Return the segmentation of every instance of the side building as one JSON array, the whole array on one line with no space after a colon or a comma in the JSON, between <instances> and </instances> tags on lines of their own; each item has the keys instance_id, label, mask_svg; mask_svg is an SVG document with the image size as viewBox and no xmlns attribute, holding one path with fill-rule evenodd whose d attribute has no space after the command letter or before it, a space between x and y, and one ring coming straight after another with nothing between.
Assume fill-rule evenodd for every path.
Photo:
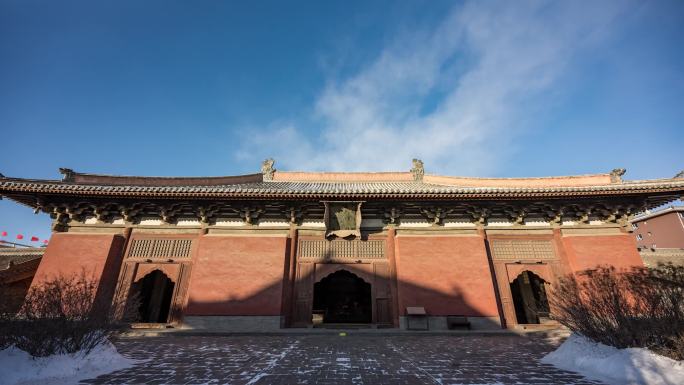
<instances>
[{"instance_id":1,"label":"side building","mask_svg":"<svg viewBox=\"0 0 684 385\"><path fill-rule=\"evenodd\" d=\"M657 266L658 263L673 263L679 265L684 265L684 206L671 206L666 208L653 211L648 211L635 216L631 223L632 228L637 244L638 249L646 265L650 267Z\"/></svg>"},{"instance_id":2,"label":"side building","mask_svg":"<svg viewBox=\"0 0 684 385\"><path fill-rule=\"evenodd\" d=\"M119 306L134 294L140 297L139 322L205 330L244 331L363 323L373 327L407 328L408 313L426 313L429 329L444 329L466 317L474 329L508 328L548 322L550 309L545 294L559 277L603 264L624 268L642 264L629 221L635 213L679 199L684 193L684 178L623 182L621 168L605 174L536 178L467 178L425 174L422 162L416 159L410 172L350 173L276 171L272 160L266 160L259 174L237 176L176 178L94 175L61 169L63 180L40 180L0 177L0 195L52 216L54 232L32 284L37 285L52 275L77 273L86 268L100 281L97 295Z\"/></svg>"},{"instance_id":3,"label":"side building","mask_svg":"<svg viewBox=\"0 0 684 385\"><path fill-rule=\"evenodd\" d=\"M43 247L29 247L17 246L19 247L8 246L8 243L0 243L0 312L14 313L18 311L21 307L40 263L42 257L46 249Z\"/></svg>"}]
</instances>

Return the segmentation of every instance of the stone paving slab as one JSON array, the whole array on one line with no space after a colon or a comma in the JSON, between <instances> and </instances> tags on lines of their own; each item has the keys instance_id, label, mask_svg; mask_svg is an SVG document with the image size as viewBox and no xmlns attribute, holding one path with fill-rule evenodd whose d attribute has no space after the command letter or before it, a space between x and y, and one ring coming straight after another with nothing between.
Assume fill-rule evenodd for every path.
<instances>
[{"instance_id":1,"label":"stone paving slab","mask_svg":"<svg viewBox=\"0 0 684 385\"><path fill-rule=\"evenodd\" d=\"M118 350L125 356L142 361L134 367L81 382L87 384L349 384L559 384L579 385L598 384L573 373L562 371L538 362L541 357L555 348L555 343L538 336L517 336L503 335L481 336L375 336L351 334L347 336L331 335L289 336L244 336L216 337L200 336L122 339L116 343Z\"/></svg>"}]
</instances>

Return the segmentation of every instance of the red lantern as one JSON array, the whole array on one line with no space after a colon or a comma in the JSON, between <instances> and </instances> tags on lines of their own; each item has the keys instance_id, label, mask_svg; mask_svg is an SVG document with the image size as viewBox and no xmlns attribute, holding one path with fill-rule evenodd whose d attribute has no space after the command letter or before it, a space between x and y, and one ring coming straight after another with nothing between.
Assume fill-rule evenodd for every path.
<instances>
[{"instance_id":1,"label":"red lantern","mask_svg":"<svg viewBox=\"0 0 684 385\"><path fill-rule=\"evenodd\" d=\"M46 245L48 244L48 240L43 240L43 244Z\"/></svg>"},{"instance_id":2,"label":"red lantern","mask_svg":"<svg viewBox=\"0 0 684 385\"><path fill-rule=\"evenodd\" d=\"M21 234L18 234L16 237L16 239L21 240L25 237Z\"/></svg>"},{"instance_id":3,"label":"red lantern","mask_svg":"<svg viewBox=\"0 0 684 385\"><path fill-rule=\"evenodd\" d=\"M4 237L8 235L7 231L4 231L0 234Z\"/></svg>"},{"instance_id":4,"label":"red lantern","mask_svg":"<svg viewBox=\"0 0 684 385\"><path fill-rule=\"evenodd\" d=\"M32 236L31 239L32 242L36 242L39 241L39 238L35 236Z\"/></svg>"}]
</instances>

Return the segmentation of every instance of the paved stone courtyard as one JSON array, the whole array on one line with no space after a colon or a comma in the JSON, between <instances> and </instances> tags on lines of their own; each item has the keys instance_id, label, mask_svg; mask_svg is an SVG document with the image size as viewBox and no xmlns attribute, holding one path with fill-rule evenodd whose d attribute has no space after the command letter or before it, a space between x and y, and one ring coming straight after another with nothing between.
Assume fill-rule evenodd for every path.
<instances>
[{"instance_id":1,"label":"paved stone courtyard","mask_svg":"<svg viewBox=\"0 0 684 385\"><path fill-rule=\"evenodd\" d=\"M477 336L402 336L356 335L352 334L347 336L332 335L278 336L229 336L217 337L195 336L127 339L117 342L118 350L127 357L143 360L135 367L84 381L88 384L597 384L575 374L558 370L551 366L540 364L539 359L555 347L541 337L505 335Z\"/></svg>"}]
</instances>

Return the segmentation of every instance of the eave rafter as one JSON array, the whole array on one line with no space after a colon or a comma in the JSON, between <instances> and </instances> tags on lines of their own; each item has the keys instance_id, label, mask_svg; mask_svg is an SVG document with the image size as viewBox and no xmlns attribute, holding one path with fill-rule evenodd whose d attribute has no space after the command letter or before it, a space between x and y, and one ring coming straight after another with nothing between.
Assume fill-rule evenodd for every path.
<instances>
[{"instance_id":1,"label":"eave rafter","mask_svg":"<svg viewBox=\"0 0 684 385\"><path fill-rule=\"evenodd\" d=\"M435 226L441 226L448 221L470 222L478 226L484 226L491 220L505 220L517 225L525 224L528 220L549 222L552 226L559 226L568 221L583 223L596 219L625 226L630 218L637 212L666 202L676 196L668 195L632 194L628 195L609 195L574 198L532 199L513 199L499 200L470 198L458 200L452 199L427 200L423 199L390 199L366 200L364 207L364 218L376 218L387 224L398 224L405 220L425 220ZM69 196L61 194L19 195L12 194L10 198L51 216L58 231L73 222L83 222L88 218L95 218L98 223L110 223L115 219L123 219L125 224L138 224L142 218L157 218L165 223L174 224L180 219L197 220L200 224L213 225L218 218L242 221L247 225L254 225L265 219L297 224L305 220L323 220L324 209L319 199L299 200L247 199L186 199L182 200L166 197L162 199L140 199L99 196Z\"/></svg>"}]
</instances>

